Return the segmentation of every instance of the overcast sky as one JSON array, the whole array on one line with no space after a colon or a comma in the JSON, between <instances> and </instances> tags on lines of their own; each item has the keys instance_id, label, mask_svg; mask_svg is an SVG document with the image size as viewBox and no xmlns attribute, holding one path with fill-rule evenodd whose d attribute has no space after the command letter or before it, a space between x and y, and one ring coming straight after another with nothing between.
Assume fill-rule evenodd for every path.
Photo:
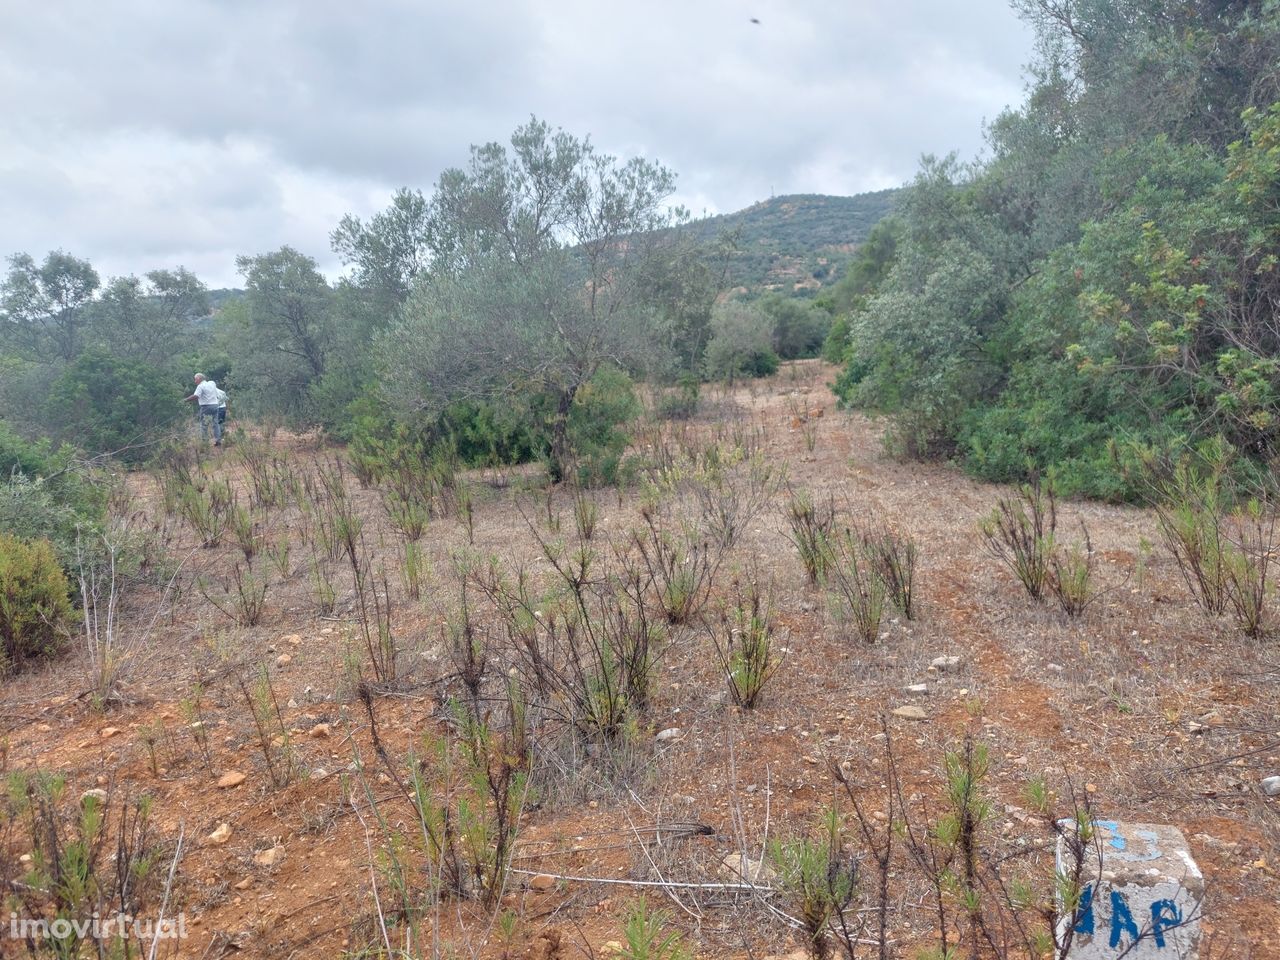
<instances>
[{"instance_id":1,"label":"overcast sky","mask_svg":"<svg viewBox=\"0 0 1280 960\"><path fill-rule=\"evenodd\" d=\"M469 144L502 139L533 113L619 156L642 154L664 162L679 174L678 199L696 213L730 212L777 193L853 193L898 185L910 178L922 153L980 153L983 123L1023 98L1022 66L1031 56L1031 35L1002 0L634 0L496 0L450 3L439 0L209 0L45 0L0 0L0 256L25 251L39 258L56 247L90 260L104 277L185 264L212 286L239 285L233 258L292 245L337 272L327 237L344 212L365 216L383 207L397 186L429 189L442 169L466 162Z\"/></svg>"}]
</instances>

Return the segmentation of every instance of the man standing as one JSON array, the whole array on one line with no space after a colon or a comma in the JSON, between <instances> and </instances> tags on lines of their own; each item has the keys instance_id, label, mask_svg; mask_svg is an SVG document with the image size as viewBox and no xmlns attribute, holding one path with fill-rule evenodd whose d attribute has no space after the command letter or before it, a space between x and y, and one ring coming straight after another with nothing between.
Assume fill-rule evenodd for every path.
<instances>
[{"instance_id":1,"label":"man standing","mask_svg":"<svg viewBox=\"0 0 1280 960\"><path fill-rule=\"evenodd\" d=\"M218 403L218 408L217 421L220 429L224 435L226 431L225 425L228 411L228 395L222 388L216 387Z\"/></svg>"},{"instance_id":2,"label":"man standing","mask_svg":"<svg viewBox=\"0 0 1280 960\"><path fill-rule=\"evenodd\" d=\"M203 374L198 373L194 375L195 390L185 401L195 401L198 405L202 440L207 439L211 424L214 438L214 446L221 446L222 426L218 418L219 401L218 396L218 389L214 381L205 379Z\"/></svg>"}]
</instances>

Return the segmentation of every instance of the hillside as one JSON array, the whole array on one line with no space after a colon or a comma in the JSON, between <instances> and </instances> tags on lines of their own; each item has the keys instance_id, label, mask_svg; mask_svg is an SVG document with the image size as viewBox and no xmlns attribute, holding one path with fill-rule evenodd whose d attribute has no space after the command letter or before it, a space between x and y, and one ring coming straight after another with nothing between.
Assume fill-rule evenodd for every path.
<instances>
[{"instance_id":1,"label":"hillside","mask_svg":"<svg viewBox=\"0 0 1280 960\"><path fill-rule=\"evenodd\" d=\"M808 296L837 279L857 244L861 243L874 225L893 209L899 190L893 189L850 196L798 194L771 198L734 213L705 218L692 224L692 228L705 242L727 232L738 230L737 248L730 261L727 287L744 287L753 293L769 290Z\"/></svg>"}]
</instances>

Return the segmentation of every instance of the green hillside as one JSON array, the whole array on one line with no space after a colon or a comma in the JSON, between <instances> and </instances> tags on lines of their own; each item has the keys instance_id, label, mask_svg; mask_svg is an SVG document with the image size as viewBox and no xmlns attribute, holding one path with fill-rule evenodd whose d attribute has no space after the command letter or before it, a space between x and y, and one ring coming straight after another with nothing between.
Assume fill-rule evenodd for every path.
<instances>
[{"instance_id":1,"label":"green hillside","mask_svg":"<svg viewBox=\"0 0 1280 960\"><path fill-rule=\"evenodd\" d=\"M773 290L786 295L811 296L838 278L856 246L864 240L873 226L893 209L899 190L885 190L853 196L791 195L771 198L736 212L695 221L690 227L700 239L708 241L725 232L737 231L737 244L729 265L728 287L744 287L750 294Z\"/></svg>"}]
</instances>

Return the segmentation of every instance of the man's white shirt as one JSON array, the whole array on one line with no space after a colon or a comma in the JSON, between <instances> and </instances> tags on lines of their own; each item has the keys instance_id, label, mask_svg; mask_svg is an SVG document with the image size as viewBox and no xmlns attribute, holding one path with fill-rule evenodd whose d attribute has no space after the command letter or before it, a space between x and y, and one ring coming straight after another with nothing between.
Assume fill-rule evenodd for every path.
<instances>
[{"instance_id":1,"label":"man's white shirt","mask_svg":"<svg viewBox=\"0 0 1280 960\"><path fill-rule=\"evenodd\" d=\"M195 387L194 394L199 405L203 406L218 405L218 389L215 382L210 380L204 380Z\"/></svg>"}]
</instances>

